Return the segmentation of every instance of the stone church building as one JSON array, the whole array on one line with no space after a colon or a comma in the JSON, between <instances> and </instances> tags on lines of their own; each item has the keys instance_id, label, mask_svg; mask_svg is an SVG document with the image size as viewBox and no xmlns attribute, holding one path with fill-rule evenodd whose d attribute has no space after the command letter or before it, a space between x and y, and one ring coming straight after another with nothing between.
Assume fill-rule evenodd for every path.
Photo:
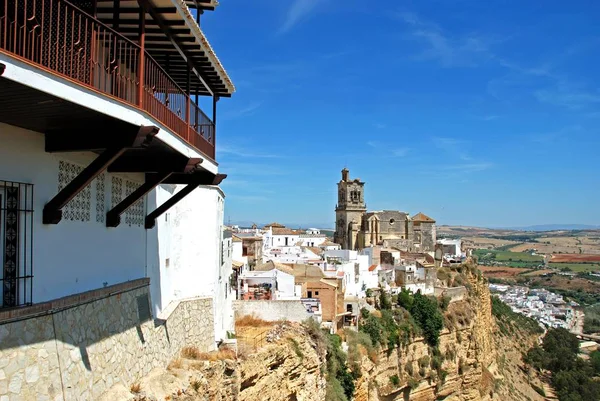
<instances>
[{"instance_id":1,"label":"stone church building","mask_svg":"<svg viewBox=\"0 0 600 401\"><path fill-rule=\"evenodd\" d=\"M342 178L338 185L338 202L336 206L336 229L333 240L341 245L343 249L357 250L378 245L414 252L427 252L435 250L436 234L435 220L421 213L411 216L404 212L398 211L374 211L368 212L364 197L364 183L358 178L350 179L349 170L345 168L342 171Z\"/></svg>"}]
</instances>

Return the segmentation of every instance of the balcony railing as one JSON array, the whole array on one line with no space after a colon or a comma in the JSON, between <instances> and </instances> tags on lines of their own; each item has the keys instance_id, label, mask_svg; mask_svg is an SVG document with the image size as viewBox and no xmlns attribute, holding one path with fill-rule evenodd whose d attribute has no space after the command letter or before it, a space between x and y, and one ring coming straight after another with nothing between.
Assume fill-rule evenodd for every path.
<instances>
[{"instance_id":1,"label":"balcony railing","mask_svg":"<svg viewBox=\"0 0 600 401\"><path fill-rule=\"evenodd\" d=\"M211 158L215 158L215 125L191 99L188 95L153 58L138 45L77 7L65 0L0 0L0 50L24 59L52 72L137 107L147 112L190 144Z\"/></svg>"}]
</instances>

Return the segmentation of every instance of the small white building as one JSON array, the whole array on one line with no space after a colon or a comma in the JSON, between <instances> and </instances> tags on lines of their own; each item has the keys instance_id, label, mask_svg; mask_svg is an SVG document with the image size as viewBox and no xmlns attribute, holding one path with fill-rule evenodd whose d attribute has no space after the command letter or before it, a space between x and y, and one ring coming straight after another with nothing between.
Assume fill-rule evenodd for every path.
<instances>
[{"instance_id":1,"label":"small white building","mask_svg":"<svg viewBox=\"0 0 600 401\"><path fill-rule=\"evenodd\" d=\"M295 280L293 275L277 269L263 271L247 271L241 274L238 278L238 297L242 300L299 300L301 295L300 288L295 285Z\"/></svg>"}]
</instances>

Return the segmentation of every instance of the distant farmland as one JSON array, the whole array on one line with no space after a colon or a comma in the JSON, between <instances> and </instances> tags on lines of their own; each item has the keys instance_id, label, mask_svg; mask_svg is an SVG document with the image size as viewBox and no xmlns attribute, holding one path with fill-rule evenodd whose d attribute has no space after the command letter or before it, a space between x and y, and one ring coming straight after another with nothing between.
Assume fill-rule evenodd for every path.
<instances>
[{"instance_id":1,"label":"distant farmland","mask_svg":"<svg viewBox=\"0 0 600 401\"><path fill-rule=\"evenodd\" d=\"M588 263L592 262L592 263L596 262L600 263L600 255L592 254L553 254L551 257L550 262L555 263Z\"/></svg>"},{"instance_id":2,"label":"distant farmland","mask_svg":"<svg viewBox=\"0 0 600 401\"><path fill-rule=\"evenodd\" d=\"M500 250L479 249L474 252L479 259L479 264L490 264L497 263L515 267L529 267L536 266L543 263L543 257L539 255L531 255L530 253L522 252L515 252Z\"/></svg>"},{"instance_id":3,"label":"distant farmland","mask_svg":"<svg viewBox=\"0 0 600 401\"><path fill-rule=\"evenodd\" d=\"M560 269L567 268L574 272L589 272L600 271L600 262L598 263L549 263L550 268Z\"/></svg>"}]
</instances>

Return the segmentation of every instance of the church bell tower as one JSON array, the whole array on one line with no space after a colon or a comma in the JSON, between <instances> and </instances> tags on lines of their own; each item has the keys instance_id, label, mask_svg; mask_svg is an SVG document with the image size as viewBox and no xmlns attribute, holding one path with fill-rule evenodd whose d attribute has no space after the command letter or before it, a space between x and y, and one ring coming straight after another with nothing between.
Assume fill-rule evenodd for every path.
<instances>
[{"instance_id":1,"label":"church bell tower","mask_svg":"<svg viewBox=\"0 0 600 401\"><path fill-rule=\"evenodd\" d=\"M334 241L342 246L343 249L348 249L352 250L360 248L360 244L357 244L358 232L360 230L362 217L366 210L366 205L364 199L364 183L358 178L351 180L349 174L349 170L345 167L342 171L342 178L338 184L338 202L336 206L336 230L334 236Z\"/></svg>"}]
</instances>

